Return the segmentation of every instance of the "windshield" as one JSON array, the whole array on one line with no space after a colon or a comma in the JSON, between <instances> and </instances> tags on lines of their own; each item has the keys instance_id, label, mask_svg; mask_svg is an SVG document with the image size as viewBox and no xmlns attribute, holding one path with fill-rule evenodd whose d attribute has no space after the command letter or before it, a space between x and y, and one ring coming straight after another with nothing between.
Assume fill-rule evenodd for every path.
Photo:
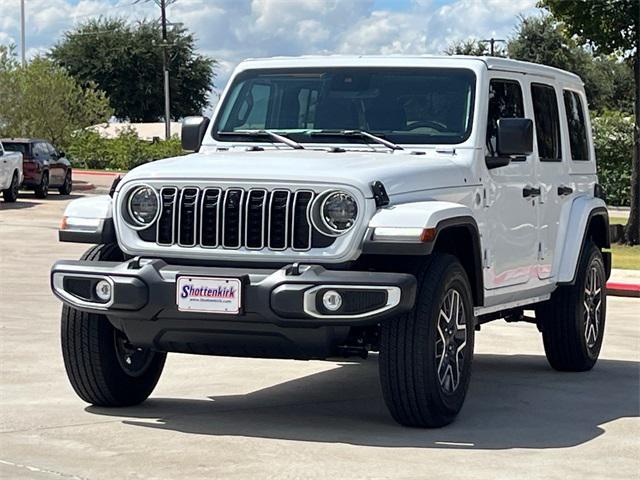
<instances>
[{"instance_id":1,"label":"windshield","mask_svg":"<svg viewBox=\"0 0 640 480\"><path fill-rule=\"evenodd\" d=\"M352 130L365 131L399 144L456 144L465 141L471 132L476 74L466 69L422 68L381 68L349 68L248 70L237 77L225 99L213 128L213 137L221 141L260 141L243 135L241 131L256 130L268 130L280 133L300 143L335 143L364 142L360 136L342 137L314 135L314 132ZM228 132L238 132L237 136Z\"/></svg>"}]
</instances>

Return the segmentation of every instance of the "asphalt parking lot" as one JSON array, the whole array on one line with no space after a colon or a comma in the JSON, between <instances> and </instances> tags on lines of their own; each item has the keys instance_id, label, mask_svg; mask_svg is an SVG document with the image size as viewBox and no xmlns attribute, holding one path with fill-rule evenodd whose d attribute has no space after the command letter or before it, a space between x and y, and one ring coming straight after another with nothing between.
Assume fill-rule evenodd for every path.
<instances>
[{"instance_id":1,"label":"asphalt parking lot","mask_svg":"<svg viewBox=\"0 0 640 480\"><path fill-rule=\"evenodd\" d=\"M382 478L627 479L640 478L640 299L610 298L605 341L601 359L593 371L579 374L556 373L547 366L538 332L533 325L496 322L486 325L478 335L473 378L465 407L455 424L440 430L406 429L395 424L385 410L378 382L375 355L364 361L309 362L169 355L162 379L149 401L139 407L111 410L89 407L76 397L66 379L59 346L59 316L61 305L49 291L49 267L58 258L78 258L87 246L57 243L57 227L67 200L53 194L46 200L37 200L27 193L15 206L0 205L0 478L82 478L101 479L124 478Z\"/></svg>"}]
</instances>

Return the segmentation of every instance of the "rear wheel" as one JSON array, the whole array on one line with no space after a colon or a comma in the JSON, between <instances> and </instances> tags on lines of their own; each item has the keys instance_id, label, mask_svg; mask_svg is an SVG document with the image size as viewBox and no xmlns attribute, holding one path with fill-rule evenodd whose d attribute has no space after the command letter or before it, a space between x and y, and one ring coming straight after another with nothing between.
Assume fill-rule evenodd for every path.
<instances>
[{"instance_id":1,"label":"rear wheel","mask_svg":"<svg viewBox=\"0 0 640 480\"><path fill-rule=\"evenodd\" d=\"M63 184L58 189L59 193L62 195L68 195L71 193L72 189L72 176L71 171L68 170L65 176L65 179Z\"/></svg>"},{"instance_id":2,"label":"rear wheel","mask_svg":"<svg viewBox=\"0 0 640 480\"><path fill-rule=\"evenodd\" d=\"M18 197L19 191L19 187L20 187L19 183L18 172L14 172L11 183L8 189L3 190L3 195L4 201L8 203L12 203L16 201Z\"/></svg>"},{"instance_id":3,"label":"rear wheel","mask_svg":"<svg viewBox=\"0 0 640 480\"><path fill-rule=\"evenodd\" d=\"M434 254L421 278L415 308L406 314L388 320L382 325L379 363L381 383L385 401L394 419L401 424L416 427L440 427L451 423L462 408L470 380L474 341L474 317L470 285L465 271L457 259L450 255Z\"/></svg>"},{"instance_id":4,"label":"rear wheel","mask_svg":"<svg viewBox=\"0 0 640 480\"><path fill-rule=\"evenodd\" d=\"M578 268L574 285L561 286L553 294L550 300L536 309L536 316L541 327L545 353L550 364L554 369L562 371L584 371L592 369L598 358L602 345L606 313L606 277L604 263L601 252L590 239L584 249Z\"/></svg>"},{"instance_id":5,"label":"rear wheel","mask_svg":"<svg viewBox=\"0 0 640 480\"><path fill-rule=\"evenodd\" d=\"M115 328L104 315L85 313L65 305L62 312L61 325L61 338L64 363L70 383L80 398L91 404L108 407L128 406L141 403L151 394L163 370L166 354L130 344L124 333ZM122 254L115 244L96 246L87 251L81 259L92 260L118 261L122 259Z\"/></svg>"},{"instance_id":6,"label":"rear wheel","mask_svg":"<svg viewBox=\"0 0 640 480\"><path fill-rule=\"evenodd\" d=\"M35 188L35 197L43 199L48 196L49 186L49 172L43 172L40 183Z\"/></svg>"}]
</instances>

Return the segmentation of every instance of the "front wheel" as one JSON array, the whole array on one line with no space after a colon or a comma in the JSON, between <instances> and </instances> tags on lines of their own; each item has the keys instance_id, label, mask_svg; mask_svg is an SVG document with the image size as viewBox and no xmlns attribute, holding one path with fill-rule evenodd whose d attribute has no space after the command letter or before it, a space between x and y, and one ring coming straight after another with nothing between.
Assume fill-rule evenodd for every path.
<instances>
[{"instance_id":1,"label":"front wheel","mask_svg":"<svg viewBox=\"0 0 640 480\"><path fill-rule=\"evenodd\" d=\"M146 400L157 384L164 366L166 354L130 344L125 334L114 327L105 315L85 313L65 305L62 310L61 325L61 340L64 363L70 383L80 398L93 405L108 407L116 407L136 405ZM86 260L122 260L122 254L115 244L92 247L82 258Z\"/></svg>"},{"instance_id":2,"label":"front wheel","mask_svg":"<svg viewBox=\"0 0 640 480\"><path fill-rule=\"evenodd\" d=\"M394 419L402 425L417 427L440 427L451 423L462 408L470 380L474 343L474 318L470 284L465 271L455 256L441 254L433 254L420 280L416 304L413 310L405 314L388 320L382 325L379 364L381 383L385 401Z\"/></svg>"},{"instance_id":3,"label":"front wheel","mask_svg":"<svg viewBox=\"0 0 640 480\"><path fill-rule=\"evenodd\" d=\"M58 188L59 194L64 195L68 195L71 193L72 189L72 176L71 171L67 171L63 185Z\"/></svg>"}]
</instances>

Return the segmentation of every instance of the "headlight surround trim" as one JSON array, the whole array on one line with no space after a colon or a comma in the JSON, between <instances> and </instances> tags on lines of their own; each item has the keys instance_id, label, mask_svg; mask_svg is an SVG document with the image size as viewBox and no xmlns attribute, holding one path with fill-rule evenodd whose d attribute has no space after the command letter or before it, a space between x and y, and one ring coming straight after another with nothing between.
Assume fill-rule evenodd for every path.
<instances>
[{"instance_id":1,"label":"headlight surround trim","mask_svg":"<svg viewBox=\"0 0 640 480\"><path fill-rule=\"evenodd\" d=\"M143 230L148 228L155 224L161 212L160 197L159 192L154 188L147 184L139 184L127 192L125 201L126 203L126 214L122 217L129 227L135 230ZM156 204L156 210L152 220L147 223L144 223L138 220L132 209L132 199L139 191L147 189L152 192L155 198Z\"/></svg>"},{"instance_id":2,"label":"headlight surround trim","mask_svg":"<svg viewBox=\"0 0 640 480\"><path fill-rule=\"evenodd\" d=\"M356 226L360 213L360 206L356 197L348 191L336 189L324 191L314 199L314 204L312 207L311 222L316 230L324 235L332 237L339 237L349 232ZM341 230L329 225L325 219L324 210L328 201L335 195L343 195L347 197L352 201L355 208L355 214L349 227Z\"/></svg>"}]
</instances>

